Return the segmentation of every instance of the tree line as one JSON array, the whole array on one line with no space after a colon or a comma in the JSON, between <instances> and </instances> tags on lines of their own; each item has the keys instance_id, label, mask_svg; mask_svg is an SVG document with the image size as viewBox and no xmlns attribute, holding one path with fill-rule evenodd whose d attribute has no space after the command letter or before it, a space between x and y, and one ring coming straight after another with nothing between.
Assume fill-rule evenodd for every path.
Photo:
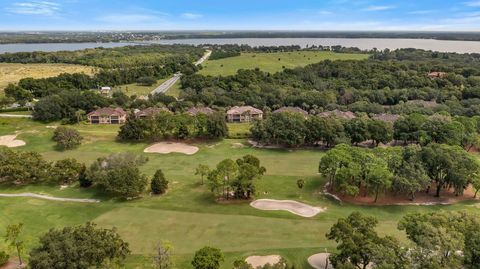
<instances>
[{"instance_id":1,"label":"tree line","mask_svg":"<svg viewBox=\"0 0 480 269\"><path fill-rule=\"evenodd\" d=\"M221 77L203 76L196 73L182 78L182 89L181 97L195 103L202 103L206 105L231 106L241 103L258 107L268 107L272 109L284 106L298 106L306 110L322 108L328 110L337 108L370 113L379 113L394 110L412 110L428 114L444 111L457 115L476 115L480 110L480 78L480 65L476 54L431 53L419 50L400 50L375 53L370 60L358 61L324 61L304 67L284 70L275 74L271 74L257 70L239 70L236 75ZM408 102L413 100L435 101L437 105L429 107L419 107ZM427 75L433 71L446 72L444 76L432 79ZM419 60L414 57L421 54Z\"/></svg>"},{"instance_id":2,"label":"tree line","mask_svg":"<svg viewBox=\"0 0 480 269\"><path fill-rule=\"evenodd\" d=\"M145 118L139 118L132 114L127 119L126 123L122 125L118 133L118 138L123 141L155 141L163 139L187 139L198 138L219 139L228 136L228 130L223 113L218 112L208 115L204 114L190 115L186 113L181 113L161 112L156 115Z\"/></svg>"},{"instance_id":3,"label":"tree line","mask_svg":"<svg viewBox=\"0 0 480 269\"><path fill-rule=\"evenodd\" d=\"M374 149L376 150L358 148L343 144L328 151L322 158L319 164L319 171L328 181L328 188L343 195L356 196L361 195L365 196L370 195L374 197L376 202L380 195L402 194L414 200L417 193L423 191L427 193L434 192L436 197L440 197L443 191L452 189L456 196L462 196L470 184L476 191L480 190L480 164L476 158L459 147L433 143L423 147L413 145L402 148Z\"/></svg>"},{"instance_id":4,"label":"tree line","mask_svg":"<svg viewBox=\"0 0 480 269\"><path fill-rule=\"evenodd\" d=\"M312 115L306 117L302 114L285 112L283 113L270 113L263 121L255 121L251 129L251 137L255 140L266 144L283 145L293 147L319 144L329 147L342 143L352 144L356 145L363 142L371 141L373 146L377 146L381 143L387 144L393 140L400 141L405 144L412 143L424 145L431 143L438 143L461 146L467 150L479 145L480 117L451 116L444 114L436 114L428 117L420 114L414 114L402 116L393 123L378 119L370 118L365 114L350 120L341 119L334 116L324 117Z\"/></svg>"}]
</instances>

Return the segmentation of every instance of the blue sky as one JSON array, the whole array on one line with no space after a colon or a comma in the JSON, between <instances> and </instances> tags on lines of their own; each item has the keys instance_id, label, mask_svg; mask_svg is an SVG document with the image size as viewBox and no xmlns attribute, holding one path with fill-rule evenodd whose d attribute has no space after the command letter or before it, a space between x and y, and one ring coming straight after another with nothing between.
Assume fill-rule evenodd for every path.
<instances>
[{"instance_id":1,"label":"blue sky","mask_svg":"<svg viewBox=\"0 0 480 269\"><path fill-rule=\"evenodd\" d=\"M0 30L176 30L387 30L455 30L480 31L480 0L364 0L353 1L349 0L196 0L22 0L0 0Z\"/></svg>"}]
</instances>

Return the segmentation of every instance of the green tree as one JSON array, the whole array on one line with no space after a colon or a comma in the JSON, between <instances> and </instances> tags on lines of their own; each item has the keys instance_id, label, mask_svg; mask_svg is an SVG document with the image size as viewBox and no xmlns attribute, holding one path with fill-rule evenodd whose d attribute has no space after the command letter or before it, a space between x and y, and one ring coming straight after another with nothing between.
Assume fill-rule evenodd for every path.
<instances>
[{"instance_id":1,"label":"green tree","mask_svg":"<svg viewBox=\"0 0 480 269\"><path fill-rule=\"evenodd\" d=\"M151 189L153 194L164 194L168 188L168 181L165 177L161 169L160 169L158 170L157 170L153 177L151 181Z\"/></svg>"},{"instance_id":2,"label":"green tree","mask_svg":"<svg viewBox=\"0 0 480 269\"><path fill-rule=\"evenodd\" d=\"M378 222L375 218L362 215L358 212L354 212L345 219L341 218L334 224L326 235L329 240L334 240L338 243L337 248L337 253L331 254L330 261L335 269L338 265L347 264L355 266L355 268L364 269L372 262L374 257L373 255L376 250L377 245L381 244L381 238L376 234L375 228Z\"/></svg>"},{"instance_id":3,"label":"green tree","mask_svg":"<svg viewBox=\"0 0 480 269\"><path fill-rule=\"evenodd\" d=\"M60 229L52 229L42 236L41 235L39 245L31 250L30 255L29 264L31 268L36 269L65 268L77 268L81 269L94 268L101 268L104 263L111 262L121 264L130 253L128 243L124 242L118 234L115 229L105 229L97 228L95 224L89 223L83 226L67 227Z\"/></svg>"},{"instance_id":4,"label":"green tree","mask_svg":"<svg viewBox=\"0 0 480 269\"><path fill-rule=\"evenodd\" d=\"M366 180L368 183L368 191L374 194L375 196L374 202L377 202L379 193L385 191L390 188L392 181L392 174L385 163L381 162L374 162L371 166L367 175Z\"/></svg>"},{"instance_id":5,"label":"green tree","mask_svg":"<svg viewBox=\"0 0 480 269\"><path fill-rule=\"evenodd\" d=\"M390 123L378 120L371 120L369 121L368 122L368 132L372 141L374 141L375 145L378 146L380 142L381 143L385 144L391 141L393 137L393 128L391 124Z\"/></svg>"},{"instance_id":6,"label":"green tree","mask_svg":"<svg viewBox=\"0 0 480 269\"><path fill-rule=\"evenodd\" d=\"M305 180L303 179L298 179L296 183L298 188L301 190L305 185Z\"/></svg>"},{"instance_id":7,"label":"green tree","mask_svg":"<svg viewBox=\"0 0 480 269\"><path fill-rule=\"evenodd\" d=\"M23 223L18 223L20 224L12 224L7 226L6 231L5 237L5 241L9 246L10 247L15 249L17 253L17 256L19 260L19 264L21 265L23 264L22 257L22 253L24 249L24 242L21 238L21 234L23 229Z\"/></svg>"},{"instance_id":8,"label":"green tree","mask_svg":"<svg viewBox=\"0 0 480 269\"><path fill-rule=\"evenodd\" d=\"M144 157L126 153L119 154L115 154L97 159L87 170L86 177L91 181L106 191L115 195L125 198L134 198L139 196L144 191L148 181L145 175L140 172L139 165L143 164L148 160Z\"/></svg>"},{"instance_id":9,"label":"green tree","mask_svg":"<svg viewBox=\"0 0 480 269\"><path fill-rule=\"evenodd\" d=\"M394 129L393 138L396 140L401 140L405 144L410 141L419 143L420 139L422 131L421 132L421 127L426 120L426 117L422 115L413 113L405 117L402 117L396 121L395 121L394 125Z\"/></svg>"},{"instance_id":10,"label":"green tree","mask_svg":"<svg viewBox=\"0 0 480 269\"><path fill-rule=\"evenodd\" d=\"M368 127L368 121L364 119L360 118L355 118L355 119L348 121L345 125L345 130L347 134L350 138L352 143L356 145L361 142L365 141L369 138Z\"/></svg>"},{"instance_id":11,"label":"green tree","mask_svg":"<svg viewBox=\"0 0 480 269\"><path fill-rule=\"evenodd\" d=\"M230 159L226 159L217 164L217 165L216 169L221 179L223 179L223 185L222 183L223 188L222 195L224 198L229 199L230 186L231 180L233 180L236 176L238 172L238 167L237 163Z\"/></svg>"},{"instance_id":12,"label":"green tree","mask_svg":"<svg viewBox=\"0 0 480 269\"><path fill-rule=\"evenodd\" d=\"M204 247L196 252L192 261L192 264L195 269L219 269L222 262L224 262L224 256L220 249L206 246L208 247Z\"/></svg>"},{"instance_id":13,"label":"green tree","mask_svg":"<svg viewBox=\"0 0 480 269\"><path fill-rule=\"evenodd\" d=\"M155 254L153 258L153 268L158 269L169 269L173 268L173 264L172 257L173 247L171 243L167 241L163 241L165 242L162 242L157 246L155 250Z\"/></svg>"},{"instance_id":14,"label":"green tree","mask_svg":"<svg viewBox=\"0 0 480 269\"><path fill-rule=\"evenodd\" d=\"M201 177L201 183L203 186L204 182L204 177L208 175L210 173L210 169L208 165L199 164L196 169L195 171L195 175L200 175Z\"/></svg>"},{"instance_id":15,"label":"green tree","mask_svg":"<svg viewBox=\"0 0 480 269\"><path fill-rule=\"evenodd\" d=\"M233 269L254 269L253 267L244 260L242 259L238 259L240 260L235 260L233 264Z\"/></svg>"},{"instance_id":16,"label":"green tree","mask_svg":"<svg viewBox=\"0 0 480 269\"><path fill-rule=\"evenodd\" d=\"M69 185L75 182L79 181L79 178L83 172L84 173L86 169L85 165L80 163L75 159L69 158L71 159L65 159L57 161L54 165L52 171L52 178L60 184L63 185Z\"/></svg>"},{"instance_id":17,"label":"green tree","mask_svg":"<svg viewBox=\"0 0 480 269\"><path fill-rule=\"evenodd\" d=\"M57 144L57 147L62 150L66 150L73 149L77 147L82 143L83 138L78 131L72 128L70 128L61 126L57 128L56 128L54 132L53 139Z\"/></svg>"},{"instance_id":18,"label":"green tree","mask_svg":"<svg viewBox=\"0 0 480 269\"><path fill-rule=\"evenodd\" d=\"M221 113L217 112L207 116L206 126L206 130L208 137L212 138L217 139L223 138L228 136L228 127L225 121L225 116Z\"/></svg>"}]
</instances>

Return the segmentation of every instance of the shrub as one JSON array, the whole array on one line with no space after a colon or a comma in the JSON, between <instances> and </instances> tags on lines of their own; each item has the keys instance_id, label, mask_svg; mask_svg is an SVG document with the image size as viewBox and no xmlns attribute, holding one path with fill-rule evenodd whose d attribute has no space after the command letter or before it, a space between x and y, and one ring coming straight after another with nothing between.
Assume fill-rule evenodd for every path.
<instances>
[{"instance_id":1,"label":"shrub","mask_svg":"<svg viewBox=\"0 0 480 269\"><path fill-rule=\"evenodd\" d=\"M151 182L151 189L153 194L164 194L168 188L168 181L165 177L161 169L157 170Z\"/></svg>"},{"instance_id":2,"label":"shrub","mask_svg":"<svg viewBox=\"0 0 480 269\"><path fill-rule=\"evenodd\" d=\"M53 139L57 144L57 147L62 150L67 150L72 149L78 147L83 139L83 138L78 131L72 128L65 127L61 126L62 127L58 127L54 132Z\"/></svg>"},{"instance_id":3,"label":"shrub","mask_svg":"<svg viewBox=\"0 0 480 269\"><path fill-rule=\"evenodd\" d=\"M9 259L9 255L4 251L0 251L0 266L1 266L7 263Z\"/></svg>"}]
</instances>

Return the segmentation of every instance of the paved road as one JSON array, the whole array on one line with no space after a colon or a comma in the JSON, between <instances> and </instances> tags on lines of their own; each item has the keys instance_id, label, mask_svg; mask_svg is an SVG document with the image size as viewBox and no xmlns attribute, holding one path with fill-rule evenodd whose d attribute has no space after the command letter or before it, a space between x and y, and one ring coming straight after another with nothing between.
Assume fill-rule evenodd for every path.
<instances>
[{"instance_id":1,"label":"paved road","mask_svg":"<svg viewBox=\"0 0 480 269\"><path fill-rule=\"evenodd\" d=\"M181 77L183 75L180 73L176 73L173 77L164 82L151 92L152 95L160 93L164 93L168 91ZM207 50L202 58L198 60L198 61L194 63L197 66L201 64L209 58L212 52L213 51Z\"/></svg>"},{"instance_id":2,"label":"paved road","mask_svg":"<svg viewBox=\"0 0 480 269\"><path fill-rule=\"evenodd\" d=\"M12 114L0 114L0 117L13 118L31 118L34 116L30 115L26 115Z\"/></svg>"}]
</instances>

